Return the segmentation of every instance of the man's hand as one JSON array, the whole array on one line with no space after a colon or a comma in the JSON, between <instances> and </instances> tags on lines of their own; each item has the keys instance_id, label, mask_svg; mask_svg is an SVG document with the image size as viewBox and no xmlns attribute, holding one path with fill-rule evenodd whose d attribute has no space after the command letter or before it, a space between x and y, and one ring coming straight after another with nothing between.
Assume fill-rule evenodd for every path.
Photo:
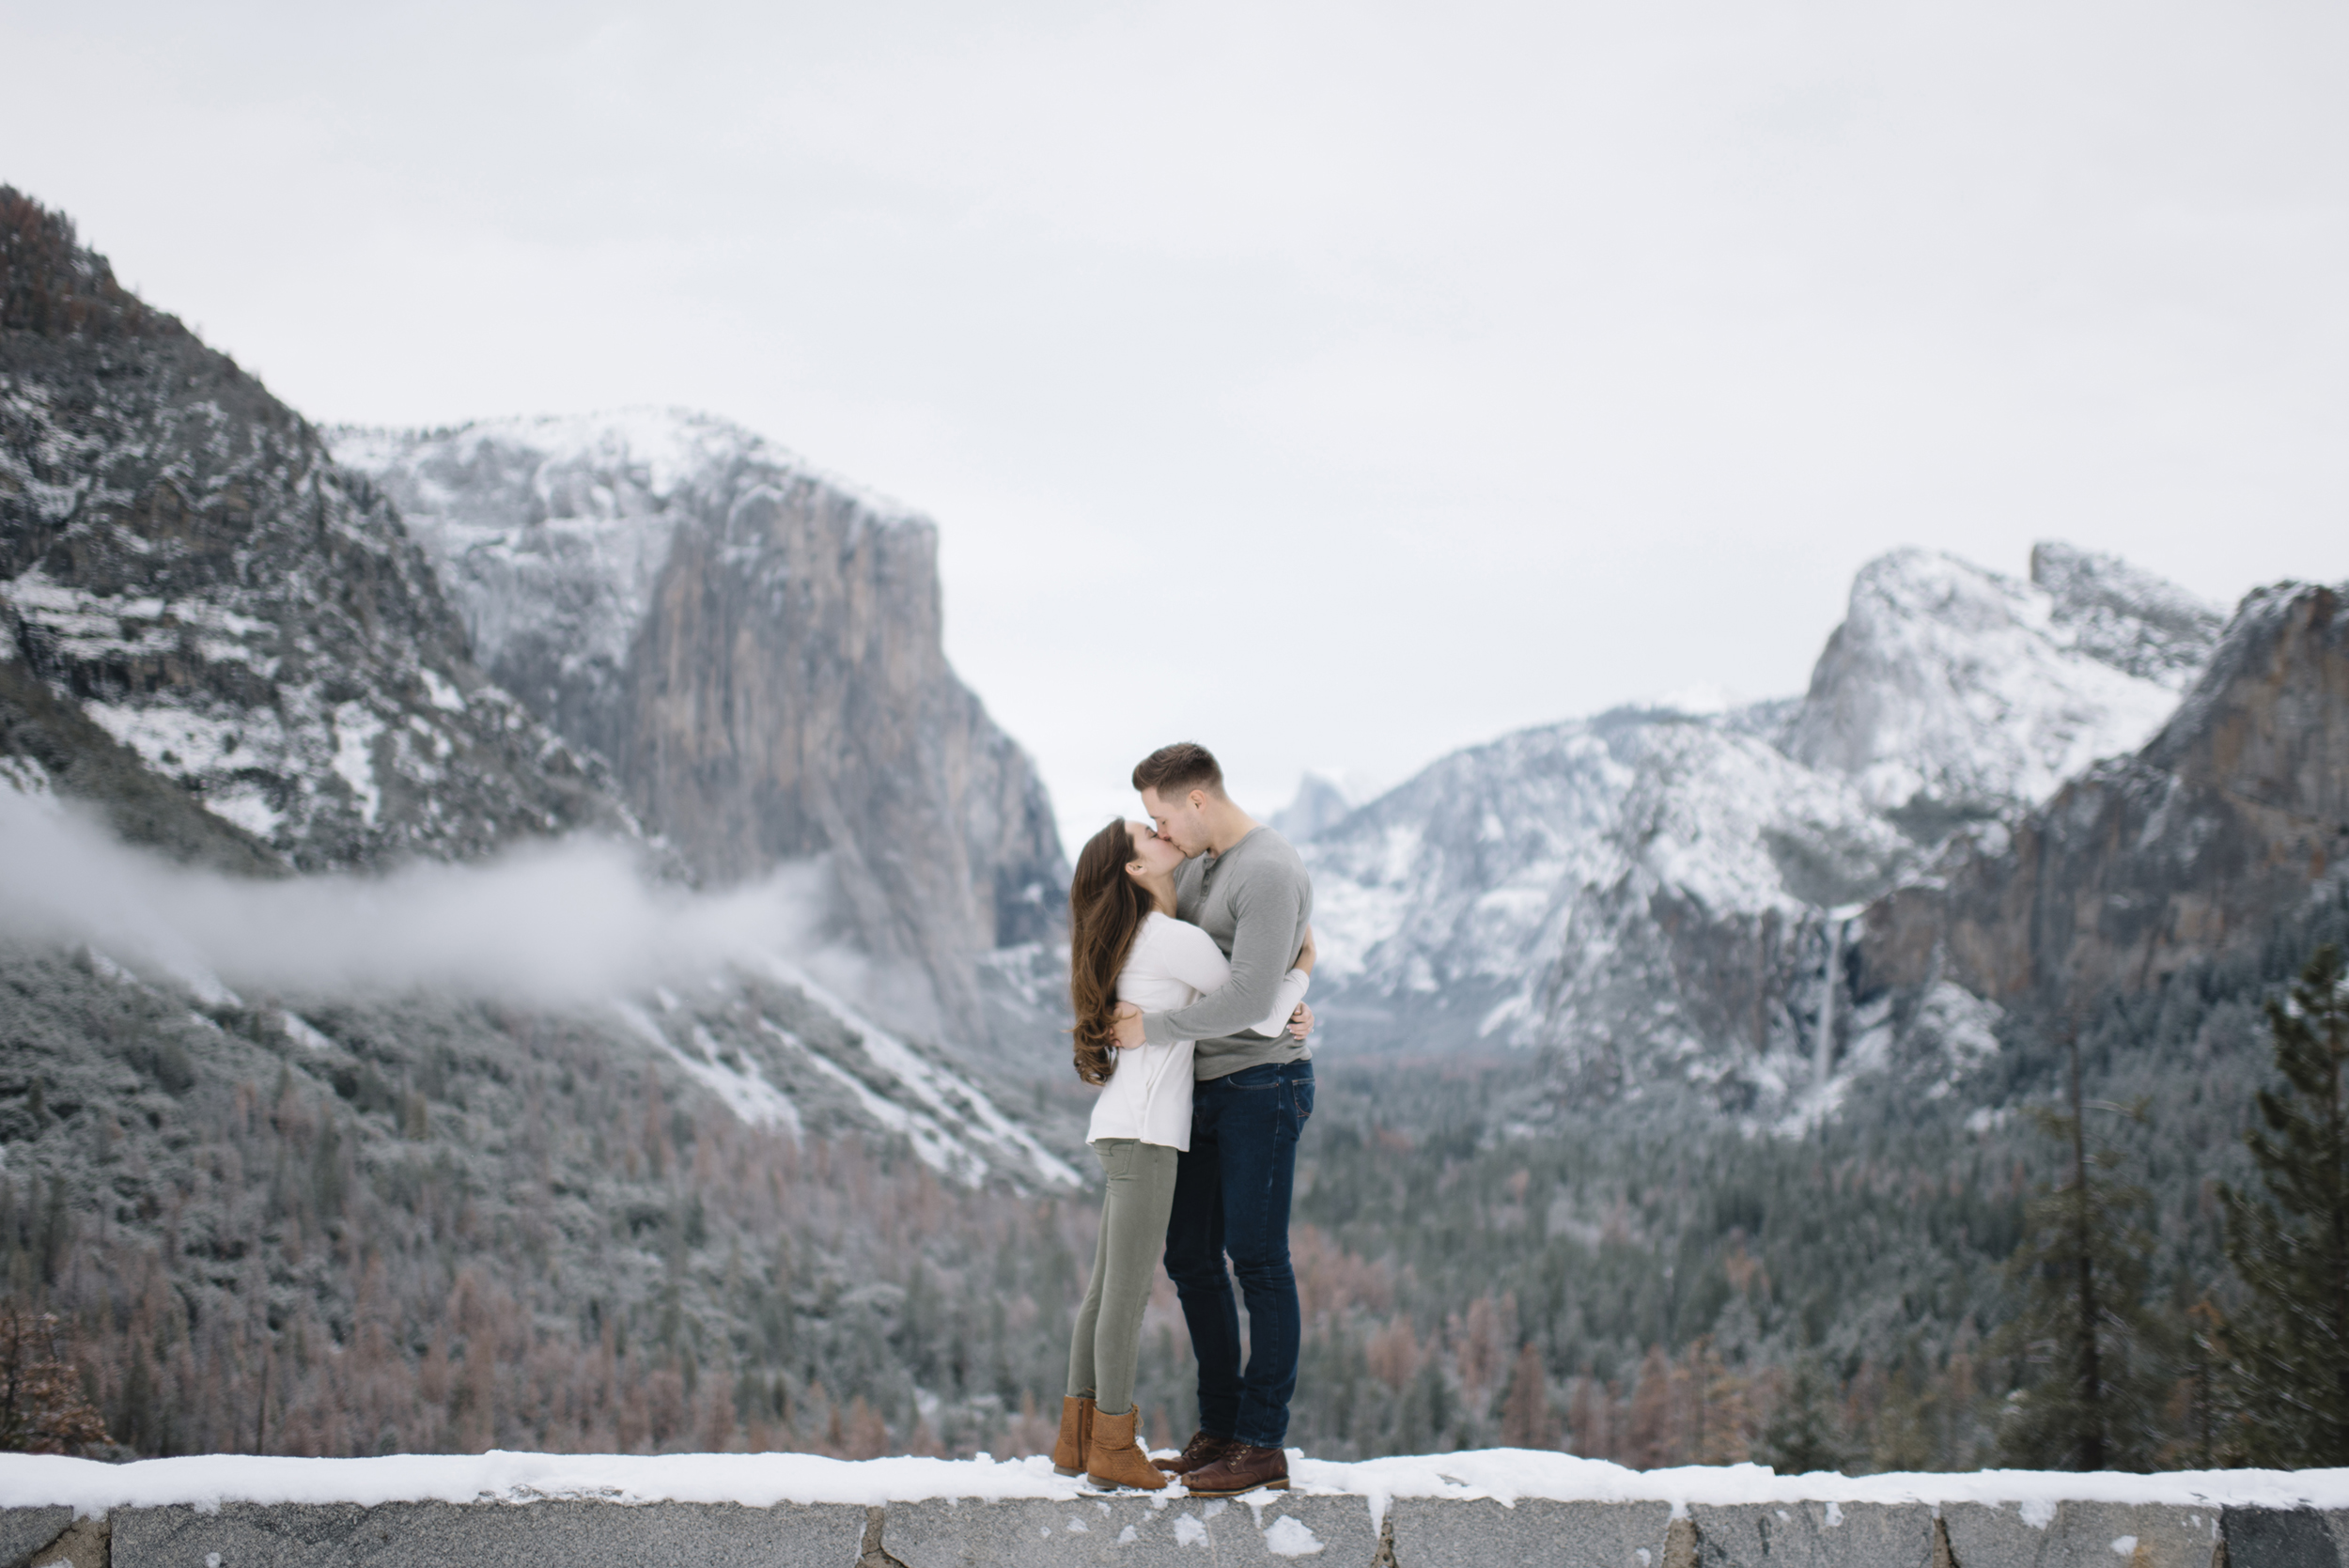
<instances>
[{"instance_id":1,"label":"man's hand","mask_svg":"<svg viewBox=\"0 0 2349 1568\"><path fill-rule=\"evenodd\" d=\"M1309 1036L1315 1025L1315 1017L1309 1005L1300 1002L1292 1014L1287 1028L1292 1037L1301 1041Z\"/></svg>"},{"instance_id":2,"label":"man's hand","mask_svg":"<svg viewBox=\"0 0 2349 1568\"><path fill-rule=\"evenodd\" d=\"M1125 1002L1119 1004L1113 1015L1114 1024L1114 1043L1119 1049L1131 1049L1141 1047L1145 1042L1142 1009L1134 1003Z\"/></svg>"}]
</instances>

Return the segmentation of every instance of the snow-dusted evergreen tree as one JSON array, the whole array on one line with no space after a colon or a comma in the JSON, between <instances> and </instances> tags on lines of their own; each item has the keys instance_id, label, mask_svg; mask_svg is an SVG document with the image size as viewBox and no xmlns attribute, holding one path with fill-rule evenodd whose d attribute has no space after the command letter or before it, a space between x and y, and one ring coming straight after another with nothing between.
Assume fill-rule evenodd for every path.
<instances>
[{"instance_id":1,"label":"snow-dusted evergreen tree","mask_svg":"<svg viewBox=\"0 0 2349 1568\"><path fill-rule=\"evenodd\" d=\"M1804 1356L1797 1360L1764 1436L1765 1457L1783 1475L1842 1469L1845 1450L1834 1411L1835 1389L1814 1356Z\"/></svg>"},{"instance_id":2,"label":"snow-dusted evergreen tree","mask_svg":"<svg viewBox=\"0 0 2349 1568\"><path fill-rule=\"evenodd\" d=\"M2012 1395L1999 1440L2005 1461L2026 1467L2092 1469L2147 1467L2153 1456L2162 1383L2159 1321L2147 1306L2154 1239L2141 1223L2152 1200L2143 1188L2120 1179L2121 1152L2108 1145L2092 1146L2085 1117L2093 1109L2141 1120L2143 1106L2122 1107L2082 1100L2077 1043L2072 1046L2066 1110L2034 1109L2037 1125L2063 1146L2064 1176L2040 1189L2026 1210L2026 1237L2008 1265L2009 1281L2021 1297L2017 1315L2000 1331L1998 1346L2023 1364L2022 1386Z\"/></svg>"},{"instance_id":3,"label":"snow-dusted evergreen tree","mask_svg":"<svg viewBox=\"0 0 2349 1568\"><path fill-rule=\"evenodd\" d=\"M2225 1188L2229 1254L2252 1296L2233 1335L2246 1405L2260 1416L2243 1426L2247 1456L2254 1463L2287 1467L2349 1465L2349 1102L2344 1101L2349 1063L2349 998L2342 950L2329 943L2315 952L2286 1001L2270 1001L2266 1010L2283 1088L2261 1090L2256 1099L2263 1125L2245 1135L2265 1191L2264 1199Z\"/></svg>"}]
</instances>

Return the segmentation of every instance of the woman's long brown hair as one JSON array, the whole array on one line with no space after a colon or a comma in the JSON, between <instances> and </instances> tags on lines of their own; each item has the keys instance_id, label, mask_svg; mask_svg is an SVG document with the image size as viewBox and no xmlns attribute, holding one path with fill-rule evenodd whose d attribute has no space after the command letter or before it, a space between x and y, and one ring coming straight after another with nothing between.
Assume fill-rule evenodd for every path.
<instances>
[{"instance_id":1,"label":"woman's long brown hair","mask_svg":"<svg viewBox=\"0 0 2349 1568\"><path fill-rule=\"evenodd\" d=\"M1153 895L1124 870L1134 855L1127 822L1114 819L1085 844L1077 860L1070 891L1071 943L1070 990L1075 1024L1072 1032L1074 1062L1079 1079L1091 1085L1106 1084L1116 1066L1113 1017L1118 1002L1115 985L1143 922L1156 907Z\"/></svg>"}]
</instances>

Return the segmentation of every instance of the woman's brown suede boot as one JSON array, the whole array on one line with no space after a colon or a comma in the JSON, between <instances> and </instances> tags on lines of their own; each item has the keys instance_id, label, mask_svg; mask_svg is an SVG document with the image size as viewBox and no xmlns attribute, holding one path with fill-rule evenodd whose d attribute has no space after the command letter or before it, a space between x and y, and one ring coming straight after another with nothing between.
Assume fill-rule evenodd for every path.
<instances>
[{"instance_id":1,"label":"woman's brown suede boot","mask_svg":"<svg viewBox=\"0 0 2349 1568\"><path fill-rule=\"evenodd\" d=\"M1135 1439L1138 1405L1117 1415L1094 1410L1086 1469L1088 1480L1097 1486L1159 1490L1167 1484L1168 1478L1155 1467Z\"/></svg>"},{"instance_id":2,"label":"woman's brown suede boot","mask_svg":"<svg viewBox=\"0 0 2349 1568\"><path fill-rule=\"evenodd\" d=\"M1091 1396L1065 1397L1059 1433L1053 1449L1052 1462L1055 1474L1072 1478L1085 1472L1096 1408L1095 1401Z\"/></svg>"}]
</instances>

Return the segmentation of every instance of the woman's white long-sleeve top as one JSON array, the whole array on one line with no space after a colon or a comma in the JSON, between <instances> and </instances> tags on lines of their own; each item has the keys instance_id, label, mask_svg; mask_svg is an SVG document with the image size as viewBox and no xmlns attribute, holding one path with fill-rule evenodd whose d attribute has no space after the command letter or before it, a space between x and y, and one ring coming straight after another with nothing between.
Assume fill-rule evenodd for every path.
<instances>
[{"instance_id":1,"label":"woman's white long-sleeve top","mask_svg":"<svg viewBox=\"0 0 2349 1568\"><path fill-rule=\"evenodd\" d=\"M1190 1135L1193 1041L1182 1040L1114 1051L1116 1065L1094 1110L1087 1141L1126 1137L1187 1151ZM1117 997L1152 1013L1183 1006L1221 987L1229 980L1230 965L1205 930L1155 910L1146 918L1117 980ZM1271 1012L1255 1032L1270 1036L1279 1034L1309 986L1309 974L1292 968L1283 979Z\"/></svg>"}]
</instances>

